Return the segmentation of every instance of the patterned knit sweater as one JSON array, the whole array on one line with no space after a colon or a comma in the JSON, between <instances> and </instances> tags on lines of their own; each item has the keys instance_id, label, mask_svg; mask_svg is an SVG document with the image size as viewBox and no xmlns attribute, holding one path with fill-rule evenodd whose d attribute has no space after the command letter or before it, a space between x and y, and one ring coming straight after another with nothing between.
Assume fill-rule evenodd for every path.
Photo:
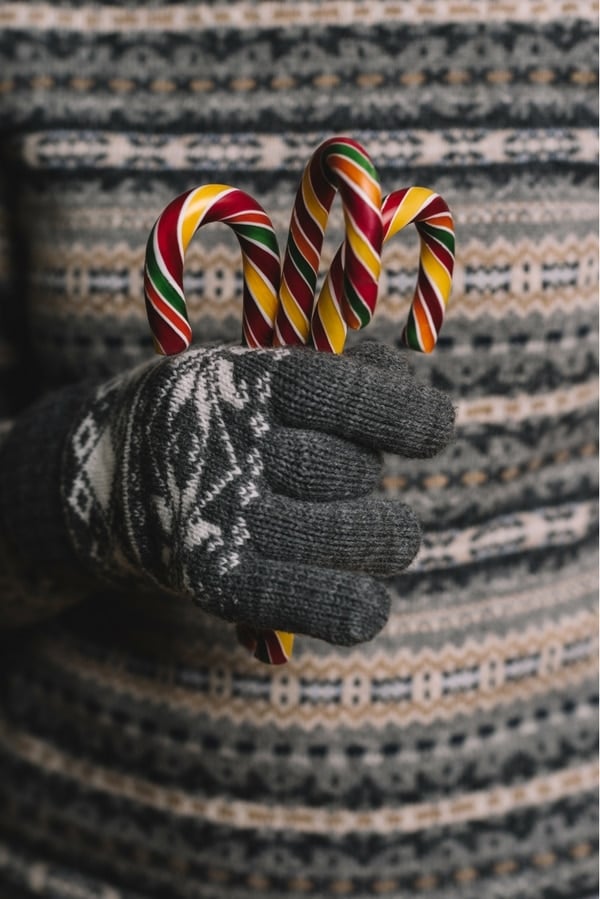
<instances>
[{"instance_id":1,"label":"patterned knit sweater","mask_svg":"<svg viewBox=\"0 0 600 899\"><path fill-rule=\"evenodd\" d=\"M2 632L0 692L0 895L73 899L268 899L314 897L424 896L428 899L580 899L597 895L596 759L597 429L596 21L590 0L383 2L210 0L204 3L28 2L0 2L1 316L0 390L5 432L37 395L51 396L30 434L40 458L26 479L16 463L2 474L16 482L18 505L0 495L5 547L16 532L29 534L16 551L2 550L2 617L27 626ZM457 439L440 457L419 463L387 457L381 490L410 502L423 523L423 546L411 568L391 582L392 615L379 637L351 650L302 637L289 666L263 667L238 646L231 626L162 595L125 595L40 562L60 529L39 498L55 488L53 410L66 386L123 371L153 354L142 298L142 268L146 235L163 206L179 192L204 182L225 181L250 192L268 210L283 241L302 166L318 142L334 133L349 134L369 148L387 190L423 183L447 199L457 222L457 271L446 324L434 354L411 359L417 378L449 393L457 407ZM239 251L227 229L214 225L197 236L186 259L186 287L195 336L206 341L239 340L242 284ZM415 238L407 233L386 245L378 309L367 335L393 344L400 335L417 266ZM326 239L329 255L338 243L341 218Z\"/></svg>"}]
</instances>

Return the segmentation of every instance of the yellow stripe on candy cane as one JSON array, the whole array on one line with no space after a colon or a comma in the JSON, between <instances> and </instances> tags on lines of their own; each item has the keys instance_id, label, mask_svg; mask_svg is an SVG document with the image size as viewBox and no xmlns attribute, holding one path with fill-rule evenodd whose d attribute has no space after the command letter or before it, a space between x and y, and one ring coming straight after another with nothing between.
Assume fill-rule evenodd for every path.
<instances>
[{"instance_id":1,"label":"yellow stripe on candy cane","mask_svg":"<svg viewBox=\"0 0 600 899\"><path fill-rule=\"evenodd\" d=\"M317 221L323 233L328 222L329 211L324 207L315 191L311 180L309 170L304 175L302 182L302 189L304 201L308 210L313 218Z\"/></svg>"},{"instance_id":2,"label":"yellow stripe on candy cane","mask_svg":"<svg viewBox=\"0 0 600 899\"><path fill-rule=\"evenodd\" d=\"M244 279L252 296L257 300L257 307L263 316L269 320L273 321L276 315L279 304L277 294L273 291L272 287L266 280L264 275L254 267L250 260L245 260L243 267L243 273Z\"/></svg>"},{"instance_id":3,"label":"yellow stripe on candy cane","mask_svg":"<svg viewBox=\"0 0 600 899\"><path fill-rule=\"evenodd\" d=\"M306 343L310 329L310 323L307 317L302 310L286 284L284 279L281 284L279 296L280 305L285 311L286 316L301 339L302 343Z\"/></svg>"},{"instance_id":4,"label":"yellow stripe on candy cane","mask_svg":"<svg viewBox=\"0 0 600 899\"><path fill-rule=\"evenodd\" d=\"M372 276L374 281L378 281L381 273L381 258L373 249L362 232L358 229L353 221L348 216L346 220L346 237L354 253L362 262Z\"/></svg>"},{"instance_id":5,"label":"yellow stripe on candy cane","mask_svg":"<svg viewBox=\"0 0 600 899\"><path fill-rule=\"evenodd\" d=\"M210 184L199 188L191 193L180 213L182 250L185 252L199 224L211 206L223 195L233 190L230 186L223 184Z\"/></svg>"},{"instance_id":6,"label":"yellow stripe on candy cane","mask_svg":"<svg viewBox=\"0 0 600 899\"><path fill-rule=\"evenodd\" d=\"M295 635L293 633L281 631L276 631L282 648L288 658L292 656Z\"/></svg>"},{"instance_id":7,"label":"yellow stripe on candy cane","mask_svg":"<svg viewBox=\"0 0 600 899\"><path fill-rule=\"evenodd\" d=\"M440 301L445 305L446 301L442 298L449 296L452 284L452 278L445 267L434 254L422 238L421 239L420 253L421 264L428 277L437 293L440 297Z\"/></svg>"},{"instance_id":8,"label":"yellow stripe on candy cane","mask_svg":"<svg viewBox=\"0 0 600 899\"><path fill-rule=\"evenodd\" d=\"M331 288L331 281L328 276L324 284L320 295L317 313L320 317L330 342L333 353L339 354L343 352L347 334L347 327Z\"/></svg>"},{"instance_id":9,"label":"yellow stripe on candy cane","mask_svg":"<svg viewBox=\"0 0 600 899\"><path fill-rule=\"evenodd\" d=\"M413 187L406 195L393 217L385 237L386 239L390 238L409 223L420 211L427 202L431 199L434 194L430 189L419 187Z\"/></svg>"}]
</instances>

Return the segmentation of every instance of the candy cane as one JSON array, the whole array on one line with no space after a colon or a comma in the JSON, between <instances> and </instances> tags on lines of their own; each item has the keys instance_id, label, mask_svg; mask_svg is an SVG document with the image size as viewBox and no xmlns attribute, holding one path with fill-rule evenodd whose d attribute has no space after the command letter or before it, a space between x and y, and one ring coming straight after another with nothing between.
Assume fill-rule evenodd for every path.
<instances>
[{"instance_id":1,"label":"candy cane","mask_svg":"<svg viewBox=\"0 0 600 899\"><path fill-rule=\"evenodd\" d=\"M189 346L192 336L183 288L184 255L195 231L203 224L218 221L231 225L242 249L244 284L243 307L243 341L249 347L311 343L318 349L342 353L348 326L359 329L369 322L376 304L382 243L410 222L416 223L422 241L417 286L403 338L407 346L427 352L436 344L450 290L454 259L454 235L452 218L443 199L427 188L410 188L389 194L381 207L381 193L377 172L362 146L347 138L335 137L320 146L307 165L293 211L279 295L280 278L279 253L272 223L260 205L244 192L222 184L205 185L180 195L167 206L152 229L147 245L144 284L146 308L157 351L166 355L181 352ZM317 303L314 298L325 228L337 188L342 198L347 238L334 259ZM294 635L283 631L256 631L246 626L238 626L238 638L258 659L271 664L285 663L292 654Z\"/></svg>"},{"instance_id":2,"label":"candy cane","mask_svg":"<svg viewBox=\"0 0 600 899\"><path fill-rule=\"evenodd\" d=\"M420 237L420 253L417 283L409 313L407 324L402 333L402 341L412 349L428 353L435 347L444 318L446 306L451 292L455 245L453 218L446 203L437 193L422 187L411 187L393 192L385 198L382 208L384 243L409 223L415 223ZM344 245L336 254L314 309L311 327L312 343L318 349L340 353L345 341L348 327L356 326L345 316L343 300Z\"/></svg>"},{"instance_id":3,"label":"candy cane","mask_svg":"<svg viewBox=\"0 0 600 899\"><path fill-rule=\"evenodd\" d=\"M357 327L370 320L376 301L381 265L381 249L383 236L381 210L381 189L377 172L367 153L357 142L345 137L333 137L319 146L305 168L294 206L284 260L280 296L280 307L276 318L275 345L304 344L308 342L321 254L325 229L337 189L341 196L345 223L343 297L343 315Z\"/></svg>"},{"instance_id":4,"label":"candy cane","mask_svg":"<svg viewBox=\"0 0 600 899\"><path fill-rule=\"evenodd\" d=\"M287 632L271 630L265 630L259 631L247 625L238 624L236 628L238 640L256 659L266 664L277 665L285 664L292 657L294 642L294 634Z\"/></svg>"},{"instance_id":5,"label":"candy cane","mask_svg":"<svg viewBox=\"0 0 600 899\"><path fill-rule=\"evenodd\" d=\"M453 219L449 209L443 198L436 193L424 187L411 187L391 193L385 200L382 209L385 239L389 239L410 222L415 224L420 236L420 256L417 283L408 318L402 337L403 342L411 349L427 353L434 349L442 326L451 290L455 256L455 237Z\"/></svg>"},{"instance_id":6,"label":"candy cane","mask_svg":"<svg viewBox=\"0 0 600 899\"><path fill-rule=\"evenodd\" d=\"M147 243L144 276L144 289L147 313L157 352L168 355L181 352L189 346L192 336L183 288L183 268L185 252L195 232L200 226L213 222L222 222L229 225L237 236L242 252L244 285L243 292L243 341L249 347L270 346L272 342L280 278L280 255L274 230L268 215L254 199L242 191L224 184L211 184L184 192L167 205L153 227Z\"/></svg>"},{"instance_id":7,"label":"candy cane","mask_svg":"<svg viewBox=\"0 0 600 899\"><path fill-rule=\"evenodd\" d=\"M430 352L435 345L443 320L445 308L450 294L454 261L454 230L452 217L444 200L428 188L412 187L394 192L384 199L382 208L383 240L389 239L409 223L414 222L420 234L420 257L417 284L403 338L404 342L413 349ZM348 237L335 256L313 312L309 337L315 349L336 353L343 352L348 327L359 328L370 322L377 295L377 284L355 308L354 271L351 266L355 244ZM308 176L310 188L321 201L318 208L322 211L320 228L312 233L320 257L325 224L333 198L330 184L322 199L316 191L315 161L320 159L319 149L306 169L294 212L288 245L287 261L296 259L298 249L295 235L299 222L306 219L305 197L309 195L305 182ZM293 634L237 628L239 639L259 660L273 664L280 664L290 658L293 646ZM285 265L281 289L281 306L277 317L275 342L280 342L285 332L293 343L295 338L281 326L289 321L285 311L284 292L288 286ZM302 282L312 293L298 294L308 313L313 303L317 274L310 265L310 279ZM351 224L361 223L357 202ZM304 319L297 319L302 325L301 336L306 333ZM319 258L311 256L317 268ZM291 274L300 273L296 267ZM365 234L366 224L360 233Z\"/></svg>"},{"instance_id":8,"label":"candy cane","mask_svg":"<svg viewBox=\"0 0 600 899\"><path fill-rule=\"evenodd\" d=\"M236 234L242 250L244 284L243 293L243 340L248 347L267 347L272 344L280 278L280 255L274 230L268 215L253 198L240 190L221 184L210 184L187 191L169 203L157 220L148 238L144 276L144 288L147 313L157 352L168 355L179 353L189 346L192 336L183 287L183 268L185 253L194 234L200 226L213 222L227 223ZM290 659L294 636L277 630L257 634L252 648L257 658L273 664L280 664ZM238 636L245 645L249 645L249 632L238 627Z\"/></svg>"},{"instance_id":9,"label":"candy cane","mask_svg":"<svg viewBox=\"0 0 600 899\"><path fill-rule=\"evenodd\" d=\"M376 302L381 263L382 229L381 202L381 188L375 167L363 147L355 141L344 137L333 137L319 146L305 168L294 206L284 261L273 344L277 346L304 344L308 342L324 234L332 204L338 189L342 200L346 235L344 245L346 266L342 276L345 314L353 321L365 323L370 319ZM290 658L293 647L293 634L273 631L258 631L246 627L238 629L238 638L259 660L273 664L281 664Z\"/></svg>"}]
</instances>

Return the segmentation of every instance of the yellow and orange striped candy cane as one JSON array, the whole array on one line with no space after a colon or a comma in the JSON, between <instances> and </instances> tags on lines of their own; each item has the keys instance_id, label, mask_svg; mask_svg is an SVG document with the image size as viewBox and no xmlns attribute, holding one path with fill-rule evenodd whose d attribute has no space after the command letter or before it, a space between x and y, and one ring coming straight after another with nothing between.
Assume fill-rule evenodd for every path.
<instances>
[{"instance_id":1,"label":"yellow and orange striped candy cane","mask_svg":"<svg viewBox=\"0 0 600 899\"><path fill-rule=\"evenodd\" d=\"M384 199L382 208L384 243L410 223L415 224L420 237L419 266L416 285L406 325L402 334L402 341L411 349L428 353L435 347L442 325L451 290L455 256L455 235L452 214L441 196L428 188L415 186L393 192ZM341 353L345 342L348 326L354 327L353 320L348 318L345 311L343 274L345 249L343 245L336 253L314 309L311 326L311 340L316 349Z\"/></svg>"}]
</instances>

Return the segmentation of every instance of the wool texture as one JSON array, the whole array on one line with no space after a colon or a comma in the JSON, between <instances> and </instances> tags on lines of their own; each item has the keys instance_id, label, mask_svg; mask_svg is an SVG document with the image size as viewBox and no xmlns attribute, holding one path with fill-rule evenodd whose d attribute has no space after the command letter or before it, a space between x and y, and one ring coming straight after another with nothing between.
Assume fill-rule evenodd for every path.
<instances>
[{"instance_id":1,"label":"wool texture","mask_svg":"<svg viewBox=\"0 0 600 899\"><path fill-rule=\"evenodd\" d=\"M406 568L419 549L420 529L412 511L400 501L371 495L381 474L381 450L428 457L443 449L452 434L454 413L449 399L434 389L420 386L409 375L404 353L365 344L347 357L324 356L302 348L263 351L234 348L193 349L182 355L142 366L97 387L77 414L63 452L61 488L71 538L82 563L112 582L130 584L148 578L153 586L193 599L204 610L240 624L310 634L343 645L371 639L386 621L390 602L382 586L366 575L390 577ZM310 453L301 478L293 478L298 439ZM23 439L20 423L10 434L11 447ZM60 522L58 503L53 512Z\"/></svg>"},{"instance_id":2,"label":"wool texture","mask_svg":"<svg viewBox=\"0 0 600 899\"><path fill-rule=\"evenodd\" d=\"M597 760L598 655L597 9L586 0L337 2L52 2L1 2L0 206L0 398L6 438L35 399L83 384L125 383L137 366L156 366L143 303L143 248L154 221L173 196L202 183L226 182L250 193L269 211L282 246L304 163L321 140L339 132L364 143L381 174L384 192L419 183L440 193L453 211L458 235L454 288L440 340L430 357L409 354L416 384L446 393L456 408L456 436L438 456L411 448L399 456L378 427L375 444L363 438L375 423L347 402L332 432L317 394L303 389L303 424L287 419L283 384L271 394L275 438L262 448L273 494L300 503L365 503L373 497L410 507L422 526L420 548L410 566L386 580L390 617L374 639L347 648L302 635L287 667L262 667L236 644L233 626L178 595L154 588L157 571L123 592L99 576L75 588L70 574L21 576L14 558L0 545L2 603L38 624L2 635L0 692L0 892L9 896L93 899L307 899L423 896L430 899L586 899L598 895ZM240 343L242 282L239 249L229 231L215 224L198 232L186 256L185 290L197 345ZM385 245L378 305L369 329L350 338L397 348L417 270L417 240L408 229ZM318 500L327 465L310 459L314 432L324 446L353 448L357 474ZM343 236L338 203L326 235L323 272ZM82 406L56 428L75 436ZM37 429L34 445L40 457L55 439ZM264 569L255 568L245 587L258 597ZM35 518L36 498L27 494L19 519ZM101 403L90 386L87 410L100 422ZM283 530L264 521L267 532L282 550ZM2 526L16 542L9 509L2 509ZM383 408L392 394L381 388L373 408ZM319 388L335 375L313 369ZM383 454L379 493L370 494ZM25 476L12 454L16 482ZM155 410L170 422L169 404ZM392 372L386 382L410 383Z\"/></svg>"}]
</instances>

